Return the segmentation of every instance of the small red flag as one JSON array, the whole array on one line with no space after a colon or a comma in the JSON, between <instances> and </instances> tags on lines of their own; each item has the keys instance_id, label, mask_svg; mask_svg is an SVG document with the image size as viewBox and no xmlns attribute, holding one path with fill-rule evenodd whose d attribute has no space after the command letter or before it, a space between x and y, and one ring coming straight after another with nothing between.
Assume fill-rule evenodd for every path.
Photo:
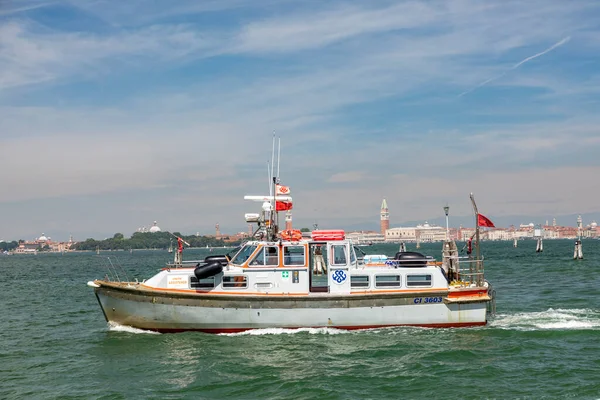
<instances>
[{"instance_id":1,"label":"small red flag","mask_svg":"<svg viewBox=\"0 0 600 400\"><path fill-rule=\"evenodd\" d=\"M495 228L495 226L493 222L482 214L478 214L478 226L483 227L488 227Z\"/></svg>"},{"instance_id":2,"label":"small red flag","mask_svg":"<svg viewBox=\"0 0 600 400\"><path fill-rule=\"evenodd\" d=\"M276 201L276 211L283 211L290 210L293 208L293 204L290 202L280 201Z\"/></svg>"}]
</instances>

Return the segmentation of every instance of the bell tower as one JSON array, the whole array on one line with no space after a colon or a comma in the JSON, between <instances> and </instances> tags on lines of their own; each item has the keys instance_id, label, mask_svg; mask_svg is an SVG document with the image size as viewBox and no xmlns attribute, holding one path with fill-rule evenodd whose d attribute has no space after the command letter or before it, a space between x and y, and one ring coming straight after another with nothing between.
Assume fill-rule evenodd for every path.
<instances>
[{"instance_id":1,"label":"bell tower","mask_svg":"<svg viewBox=\"0 0 600 400\"><path fill-rule=\"evenodd\" d=\"M389 229L389 213L387 203L385 199L383 199L380 212L380 222L381 234L385 236L386 230Z\"/></svg>"}]
</instances>

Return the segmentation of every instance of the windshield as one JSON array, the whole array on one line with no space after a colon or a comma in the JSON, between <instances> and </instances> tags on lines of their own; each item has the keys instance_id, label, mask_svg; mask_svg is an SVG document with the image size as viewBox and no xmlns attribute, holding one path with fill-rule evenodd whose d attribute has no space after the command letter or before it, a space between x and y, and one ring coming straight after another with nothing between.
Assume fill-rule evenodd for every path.
<instances>
[{"instance_id":1,"label":"windshield","mask_svg":"<svg viewBox=\"0 0 600 400\"><path fill-rule=\"evenodd\" d=\"M242 249L242 246L238 246L236 247L227 253L226 254L227 259L230 260Z\"/></svg>"},{"instance_id":2,"label":"windshield","mask_svg":"<svg viewBox=\"0 0 600 400\"><path fill-rule=\"evenodd\" d=\"M256 249L258 247L255 245L246 245L232 258L231 263L239 265L244 264Z\"/></svg>"}]
</instances>

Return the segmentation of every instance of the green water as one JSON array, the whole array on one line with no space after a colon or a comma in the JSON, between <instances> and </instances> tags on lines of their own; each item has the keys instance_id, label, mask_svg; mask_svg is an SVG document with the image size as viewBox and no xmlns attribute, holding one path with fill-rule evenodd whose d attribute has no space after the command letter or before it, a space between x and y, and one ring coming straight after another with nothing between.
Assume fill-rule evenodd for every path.
<instances>
[{"instance_id":1,"label":"green water","mask_svg":"<svg viewBox=\"0 0 600 400\"><path fill-rule=\"evenodd\" d=\"M535 253L535 241L521 242L515 250L510 242L484 243L487 278L497 290L497 314L486 327L455 329L394 328L355 332L320 329L290 330L267 330L235 335L214 335L198 333L151 334L124 327L108 327L91 288L86 286L87 281L105 276L102 258L92 253L0 256L0 399L238 399L410 399L559 398L600 399L600 240L583 241L584 261L572 261L573 241L545 241L544 253ZM130 279L150 277L172 257L165 251L112 252L125 268ZM398 245L382 245L364 248L368 253L393 255ZM439 257L441 244L424 244L419 251ZM188 250L185 258L201 258L209 254L206 250Z\"/></svg>"}]
</instances>

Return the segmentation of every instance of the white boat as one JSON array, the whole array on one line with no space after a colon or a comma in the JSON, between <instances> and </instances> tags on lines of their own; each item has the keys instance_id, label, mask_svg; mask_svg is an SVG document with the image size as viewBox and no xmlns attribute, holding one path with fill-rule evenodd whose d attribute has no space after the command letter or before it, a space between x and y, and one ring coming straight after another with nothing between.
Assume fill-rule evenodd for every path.
<instances>
[{"instance_id":1,"label":"white boat","mask_svg":"<svg viewBox=\"0 0 600 400\"><path fill-rule=\"evenodd\" d=\"M198 331L214 333L238 332L252 329L275 328L329 327L341 329L360 329L396 326L447 327L465 327L487 324L487 307L492 300L492 288L484 278L482 262L472 259L455 260L456 269L447 273L433 259L414 252L398 252L395 257L373 256L358 257L351 241L346 239L343 231L313 231L310 238L303 237L300 231L285 231L275 236L272 230L260 231L266 226L263 212L257 233L266 236L261 240L251 240L229 255L208 257L201 261L181 261L168 265L144 283L98 280L87 283L93 288L107 321L142 329L163 332ZM323 268L316 268L321 259Z\"/></svg>"}]
</instances>

